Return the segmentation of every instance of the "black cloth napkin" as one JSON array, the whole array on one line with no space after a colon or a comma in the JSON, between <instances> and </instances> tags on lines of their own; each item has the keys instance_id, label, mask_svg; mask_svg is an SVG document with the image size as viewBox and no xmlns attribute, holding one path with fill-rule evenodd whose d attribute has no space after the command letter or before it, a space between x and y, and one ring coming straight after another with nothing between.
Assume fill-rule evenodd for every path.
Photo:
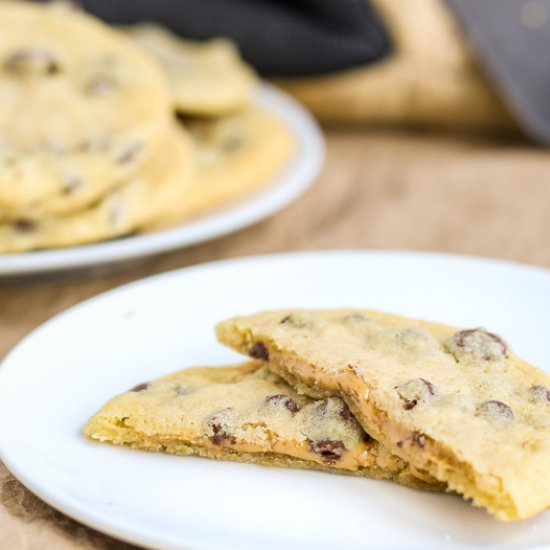
<instances>
[{"instance_id":1,"label":"black cloth napkin","mask_svg":"<svg viewBox=\"0 0 550 550\"><path fill-rule=\"evenodd\" d=\"M390 40L387 32L377 15L364 0L136 0L128 1L104 0L82 0L82 4L85 9L112 23L127 24L148 20L163 24L182 36L199 39L221 36L230 37L238 43L243 57L261 73L271 76L295 76L313 75L334 72L375 61L390 53Z\"/></svg>"}]
</instances>

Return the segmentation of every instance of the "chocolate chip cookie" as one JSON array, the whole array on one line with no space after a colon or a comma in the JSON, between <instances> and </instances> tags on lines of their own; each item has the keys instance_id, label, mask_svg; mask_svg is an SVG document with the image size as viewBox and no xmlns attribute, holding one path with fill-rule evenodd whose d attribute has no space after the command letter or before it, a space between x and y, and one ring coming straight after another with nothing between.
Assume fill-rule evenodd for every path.
<instances>
[{"instance_id":1,"label":"chocolate chip cookie","mask_svg":"<svg viewBox=\"0 0 550 550\"><path fill-rule=\"evenodd\" d=\"M445 486L392 454L365 433L341 398L333 397L316 400L296 392L279 377L271 372L259 360L234 367L186 369L148 383L142 383L113 399L89 420L84 429L85 435L92 439L148 450L287 467L314 469L382 479L392 479L407 486L431 490L444 490Z\"/></svg>"},{"instance_id":2,"label":"chocolate chip cookie","mask_svg":"<svg viewBox=\"0 0 550 550\"><path fill-rule=\"evenodd\" d=\"M266 362L299 390L315 397L339 396L344 399L367 433L403 459L432 475L502 520L524 519L550 506L550 478L547 474L550 464L550 377L516 356L501 337L483 328L461 330L447 326L368 310L293 311L284 310L234 318L220 324L217 329L219 339L236 350Z\"/></svg>"},{"instance_id":3,"label":"chocolate chip cookie","mask_svg":"<svg viewBox=\"0 0 550 550\"><path fill-rule=\"evenodd\" d=\"M169 131L171 107L165 79L159 67L124 34L109 28L98 20L76 10L29 2L13 2L8 0L0 3L0 99L0 218L16 220L35 208L46 214L59 214L59 210L42 204L61 196L80 196L87 205L143 166L153 147Z\"/></svg>"},{"instance_id":4,"label":"chocolate chip cookie","mask_svg":"<svg viewBox=\"0 0 550 550\"><path fill-rule=\"evenodd\" d=\"M138 230L162 217L175 204L184 203L191 187L195 172L195 159L194 148L188 135L182 128L174 127L138 174L134 175L110 192L89 208L65 216L49 217L37 220L18 219L11 222L0 223L0 252L7 253L78 245L123 236Z\"/></svg>"}]
</instances>

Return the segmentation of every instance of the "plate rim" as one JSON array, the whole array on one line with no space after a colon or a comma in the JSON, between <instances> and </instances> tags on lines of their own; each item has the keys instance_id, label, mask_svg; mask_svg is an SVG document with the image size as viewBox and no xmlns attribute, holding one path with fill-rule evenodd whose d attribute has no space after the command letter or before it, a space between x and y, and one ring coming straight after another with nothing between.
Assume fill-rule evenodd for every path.
<instances>
[{"instance_id":1,"label":"plate rim","mask_svg":"<svg viewBox=\"0 0 550 550\"><path fill-rule=\"evenodd\" d=\"M329 249L288 251L269 253L261 253L208 261L171 269L126 282L77 302L42 322L28 333L12 347L4 357L0 359L0 381L5 365L14 353L36 334L55 322L96 301L106 300L112 295L135 288L175 277L183 273L219 268L228 265L244 265L261 261L282 261L302 257L313 260L317 257L349 257L358 255L372 257L378 257L400 259L442 260L449 261L464 262L508 269L540 276L550 276L550 267L543 266L512 260L495 258L471 254L404 249L369 249L349 248L335 249ZM0 447L0 460L2 460Z\"/></svg>"},{"instance_id":2,"label":"plate rim","mask_svg":"<svg viewBox=\"0 0 550 550\"><path fill-rule=\"evenodd\" d=\"M316 250L299 250L245 255L223 259L217 259L174 268L151 275L144 276L121 284L80 301L59 312L38 325L27 334L10 349L4 358L0 358L0 378L2 368L10 356L23 344L38 331L42 329L51 323L96 300L106 299L112 294L155 281L172 278L183 272L199 271L205 269L216 268L226 265L244 265L251 262L261 261L282 260L289 258L303 257L312 258L326 256L334 257L360 255L400 259L406 259L419 258L423 260L441 260L474 263L479 263L489 266L511 269L523 272L527 272L541 276L550 276L550 267L513 260L496 258L472 254L464 254L458 253L395 248L385 249L378 249L344 248L338 249L328 248Z\"/></svg>"},{"instance_id":3,"label":"plate rim","mask_svg":"<svg viewBox=\"0 0 550 550\"><path fill-rule=\"evenodd\" d=\"M288 171L288 175L277 174L261 187L241 199L237 199L204 215L170 228L96 243L48 250L33 251L24 253L0 254L0 279L20 275L33 275L60 272L118 264L200 244L243 229L271 216L296 200L314 183L324 164L326 147L323 133L318 123L308 110L289 94L271 83L261 82L253 105L257 105L278 116L292 133L297 143L296 151L282 168L281 172Z\"/></svg>"},{"instance_id":4,"label":"plate rim","mask_svg":"<svg viewBox=\"0 0 550 550\"><path fill-rule=\"evenodd\" d=\"M472 255L407 250L331 249L314 251L301 251L253 255L202 263L171 270L129 282L89 298L70 307L49 319L34 329L12 348L0 363L0 383L6 372L16 367L10 367L11 358L34 337L54 324L86 307L109 299L114 295L131 291L140 287L158 284L189 273L220 269L228 266L233 268L257 262L272 261L334 259L365 257L366 259L435 261L446 262L457 262L511 270L516 273L550 278L550 269L542 266ZM191 550L224 550L223 545L187 538L180 542L162 542L141 532L139 527L126 525L126 521L122 519L114 520L106 514L95 511L93 507L84 504L68 495L53 493L32 478L12 460L7 449L9 441L4 441L0 430L0 459L15 478L40 499L69 517L87 526L120 540L148 548L152 548L181 550L183 544Z\"/></svg>"}]
</instances>

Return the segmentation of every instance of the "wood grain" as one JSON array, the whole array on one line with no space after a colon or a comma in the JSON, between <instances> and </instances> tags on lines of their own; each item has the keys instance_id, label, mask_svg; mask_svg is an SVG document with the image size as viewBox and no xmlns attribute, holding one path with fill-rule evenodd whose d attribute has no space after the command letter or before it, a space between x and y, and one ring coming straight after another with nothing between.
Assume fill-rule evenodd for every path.
<instances>
[{"instance_id":1,"label":"wood grain","mask_svg":"<svg viewBox=\"0 0 550 550\"><path fill-rule=\"evenodd\" d=\"M87 298L130 281L167 270L204 262L246 255L316 249L391 249L439 251L501 258L550 267L550 153L518 142L492 142L453 137L344 130L330 130L326 166L314 187L290 207L258 225L209 243L119 267L109 272L102 270L0 284L0 357L4 356L20 339L53 315ZM24 550L45 549L107 548L117 550L131 547L82 526L54 511L23 488L0 463L0 548Z\"/></svg>"}]
</instances>

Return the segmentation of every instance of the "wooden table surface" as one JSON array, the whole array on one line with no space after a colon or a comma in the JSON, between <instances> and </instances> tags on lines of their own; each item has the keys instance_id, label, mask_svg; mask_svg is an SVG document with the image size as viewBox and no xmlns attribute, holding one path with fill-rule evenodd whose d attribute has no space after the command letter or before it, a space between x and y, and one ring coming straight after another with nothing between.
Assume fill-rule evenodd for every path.
<instances>
[{"instance_id":1,"label":"wooden table surface","mask_svg":"<svg viewBox=\"0 0 550 550\"><path fill-rule=\"evenodd\" d=\"M127 282L157 273L202 262L247 255L287 251L353 248L360 249L399 249L449 252L507 259L550 267L550 153L518 142L472 139L461 137L341 130L332 130L327 134L328 148L326 165L315 186L290 207L260 224L212 242L120 267L115 271L90 273L0 284L0 357L4 356L23 336L57 313L87 298ZM119 549L131 547L80 525L45 505L19 484L0 462L0 549L51 550L108 548Z\"/></svg>"}]
</instances>

